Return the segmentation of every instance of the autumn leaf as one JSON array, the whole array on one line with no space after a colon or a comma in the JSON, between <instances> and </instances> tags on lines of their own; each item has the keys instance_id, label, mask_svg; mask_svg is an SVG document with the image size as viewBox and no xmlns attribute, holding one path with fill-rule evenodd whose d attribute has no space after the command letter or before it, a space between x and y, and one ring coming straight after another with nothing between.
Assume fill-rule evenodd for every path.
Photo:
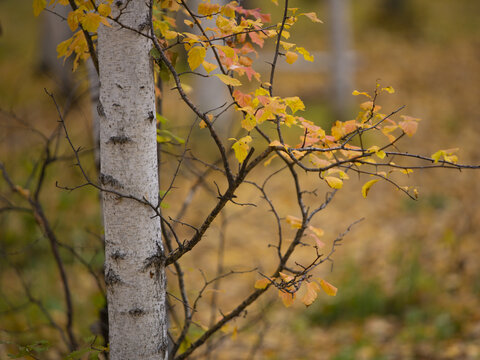
<instances>
[{"instance_id":1,"label":"autumn leaf","mask_svg":"<svg viewBox=\"0 0 480 360\"><path fill-rule=\"evenodd\" d=\"M323 23L317 16L315 12L312 12L308 13L303 13L299 15L303 15L309 18L312 22L317 23Z\"/></svg>"},{"instance_id":2,"label":"autumn leaf","mask_svg":"<svg viewBox=\"0 0 480 360\"><path fill-rule=\"evenodd\" d=\"M46 5L46 0L33 0L33 12L36 17L45 9Z\"/></svg>"},{"instance_id":3,"label":"autumn leaf","mask_svg":"<svg viewBox=\"0 0 480 360\"><path fill-rule=\"evenodd\" d=\"M194 70L202 64L206 55L206 49L202 46L195 46L197 47L192 47L188 53L188 62L190 67L192 71Z\"/></svg>"},{"instance_id":4,"label":"autumn leaf","mask_svg":"<svg viewBox=\"0 0 480 360\"><path fill-rule=\"evenodd\" d=\"M311 305L316 299L318 295L318 292L320 289L319 285L315 282L307 282L306 285L306 291L303 297L302 296L301 302L305 304L307 307Z\"/></svg>"},{"instance_id":5,"label":"autumn leaf","mask_svg":"<svg viewBox=\"0 0 480 360\"><path fill-rule=\"evenodd\" d=\"M327 182L328 186L334 189L341 189L343 185L343 181L340 179L335 177L329 176L327 176L323 179Z\"/></svg>"},{"instance_id":6,"label":"autumn leaf","mask_svg":"<svg viewBox=\"0 0 480 360\"><path fill-rule=\"evenodd\" d=\"M381 89L381 91L385 91L391 94L395 93L395 91L393 87L389 86L387 87L385 87Z\"/></svg>"},{"instance_id":7,"label":"autumn leaf","mask_svg":"<svg viewBox=\"0 0 480 360\"><path fill-rule=\"evenodd\" d=\"M283 50L290 50L294 45L295 47L295 44L282 41L280 41L280 45L285 49Z\"/></svg>"},{"instance_id":8,"label":"autumn leaf","mask_svg":"<svg viewBox=\"0 0 480 360\"><path fill-rule=\"evenodd\" d=\"M288 51L286 54L286 61L288 64L292 64L295 63L298 58L298 54L297 54L294 52Z\"/></svg>"},{"instance_id":9,"label":"autumn leaf","mask_svg":"<svg viewBox=\"0 0 480 360\"><path fill-rule=\"evenodd\" d=\"M309 53L305 48L301 47L296 47L296 51L302 55L306 61L313 62L314 60L314 56Z\"/></svg>"},{"instance_id":10,"label":"autumn leaf","mask_svg":"<svg viewBox=\"0 0 480 360\"><path fill-rule=\"evenodd\" d=\"M239 80L229 76L222 74L214 74L214 76L216 76L225 84L231 86L241 86L242 84Z\"/></svg>"},{"instance_id":11,"label":"autumn leaf","mask_svg":"<svg viewBox=\"0 0 480 360\"><path fill-rule=\"evenodd\" d=\"M226 57L230 58L234 58L235 56L235 54L234 49L228 46L222 45L215 45L215 47L219 49L223 52Z\"/></svg>"},{"instance_id":12,"label":"autumn leaf","mask_svg":"<svg viewBox=\"0 0 480 360\"><path fill-rule=\"evenodd\" d=\"M364 92L360 92L356 90L355 89L352 93L352 95L356 96L361 95L363 95L369 98L371 98L371 97L368 93Z\"/></svg>"},{"instance_id":13,"label":"autumn leaf","mask_svg":"<svg viewBox=\"0 0 480 360\"><path fill-rule=\"evenodd\" d=\"M320 237L324 236L324 230L322 229L311 226L309 226L309 230L311 230L316 236Z\"/></svg>"},{"instance_id":14,"label":"autumn leaf","mask_svg":"<svg viewBox=\"0 0 480 360\"><path fill-rule=\"evenodd\" d=\"M438 163L441 158L443 158L443 160L448 162L455 163L458 161L458 156L452 154L460 149L456 148L452 148L454 149L440 150L435 153L431 155L431 157L434 161L434 163Z\"/></svg>"},{"instance_id":15,"label":"autumn leaf","mask_svg":"<svg viewBox=\"0 0 480 360\"><path fill-rule=\"evenodd\" d=\"M418 121L420 121L420 119L411 117L412 116L407 116L403 115L402 118L405 120L398 124L401 129L410 137L414 135L416 133L418 125Z\"/></svg>"},{"instance_id":16,"label":"autumn leaf","mask_svg":"<svg viewBox=\"0 0 480 360\"><path fill-rule=\"evenodd\" d=\"M100 15L96 13L87 13L81 20L81 22L83 29L89 32L97 32L100 23L102 23L108 26L110 26L110 25L106 19Z\"/></svg>"},{"instance_id":17,"label":"autumn leaf","mask_svg":"<svg viewBox=\"0 0 480 360\"><path fill-rule=\"evenodd\" d=\"M80 20L84 15L83 13L77 10L77 11L70 11L67 17L67 24L68 24L70 29L72 32L76 30L78 26Z\"/></svg>"},{"instance_id":18,"label":"autumn leaf","mask_svg":"<svg viewBox=\"0 0 480 360\"><path fill-rule=\"evenodd\" d=\"M338 289L329 283L322 279L320 282L320 285L326 294L330 296L336 296L337 292Z\"/></svg>"},{"instance_id":19,"label":"autumn leaf","mask_svg":"<svg viewBox=\"0 0 480 360\"><path fill-rule=\"evenodd\" d=\"M278 294L282 301L285 307L290 307L294 302L295 298L295 294L293 294L279 290Z\"/></svg>"},{"instance_id":20,"label":"autumn leaf","mask_svg":"<svg viewBox=\"0 0 480 360\"><path fill-rule=\"evenodd\" d=\"M220 5L218 4L204 3L200 3L198 6L198 13L201 15L210 16L220 11Z\"/></svg>"},{"instance_id":21,"label":"autumn leaf","mask_svg":"<svg viewBox=\"0 0 480 360\"><path fill-rule=\"evenodd\" d=\"M242 107L245 107L251 104L252 98L252 96L248 94L242 93L241 91L237 90L236 89L233 93L233 97L234 97L236 102Z\"/></svg>"},{"instance_id":22,"label":"autumn leaf","mask_svg":"<svg viewBox=\"0 0 480 360\"><path fill-rule=\"evenodd\" d=\"M234 150L235 154L236 157L239 162L240 163L244 163L243 162L247 156L248 155L249 147L248 143L252 141L252 140L251 136L246 136L238 140L232 145L232 149ZM237 140L233 138L232 138L228 140Z\"/></svg>"},{"instance_id":23,"label":"autumn leaf","mask_svg":"<svg viewBox=\"0 0 480 360\"><path fill-rule=\"evenodd\" d=\"M257 289L264 289L272 282L269 279L265 278L264 278L256 281L254 287Z\"/></svg>"},{"instance_id":24,"label":"autumn leaf","mask_svg":"<svg viewBox=\"0 0 480 360\"><path fill-rule=\"evenodd\" d=\"M98 13L103 16L105 17L110 15L111 11L110 5L106 4L100 4L98 7Z\"/></svg>"},{"instance_id":25,"label":"autumn leaf","mask_svg":"<svg viewBox=\"0 0 480 360\"><path fill-rule=\"evenodd\" d=\"M289 215L286 218L286 222L291 225L292 228L296 229L300 229L302 226L302 220L296 217Z\"/></svg>"},{"instance_id":26,"label":"autumn leaf","mask_svg":"<svg viewBox=\"0 0 480 360\"><path fill-rule=\"evenodd\" d=\"M210 63L206 61L203 61L202 66L203 64L204 69L209 73L217 68L218 67L214 64Z\"/></svg>"},{"instance_id":27,"label":"autumn leaf","mask_svg":"<svg viewBox=\"0 0 480 360\"><path fill-rule=\"evenodd\" d=\"M362 195L365 199L366 198L370 189L375 183L379 181L379 179L374 179L369 181L362 186Z\"/></svg>"},{"instance_id":28,"label":"autumn leaf","mask_svg":"<svg viewBox=\"0 0 480 360\"><path fill-rule=\"evenodd\" d=\"M282 280L287 283L293 280L294 279L293 276L285 274L286 273L279 272L279 274Z\"/></svg>"},{"instance_id":29,"label":"autumn leaf","mask_svg":"<svg viewBox=\"0 0 480 360\"><path fill-rule=\"evenodd\" d=\"M374 153L381 159L385 158L386 154L383 150L381 150L379 146L376 145L371 147L368 150L369 153Z\"/></svg>"},{"instance_id":30,"label":"autumn leaf","mask_svg":"<svg viewBox=\"0 0 480 360\"><path fill-rule=\"evenodd\" d=\"M241 122L241 126L248 131L251 131L257 124L255 117L249 114L246 114L244 119Z\"/></svg>"},{"instance_id":31,"label":"autumn leaf","mask_svg":"<svg viewBox=\"0 0 480 360\"><path fill-rule=\"evenodd\" d=\"M286 104L291 110L294 114L299 110L303 111L305 110L305 106L301 99L298 97L288 97L284 99L284 100Z\"/></svg>"}]
</instances>

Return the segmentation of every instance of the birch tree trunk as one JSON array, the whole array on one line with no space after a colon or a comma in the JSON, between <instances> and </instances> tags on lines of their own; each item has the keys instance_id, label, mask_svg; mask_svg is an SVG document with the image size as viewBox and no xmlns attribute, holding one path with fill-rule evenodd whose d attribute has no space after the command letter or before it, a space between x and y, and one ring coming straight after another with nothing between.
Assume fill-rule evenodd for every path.
<instances>
[{"instance_id":1,"label":"birch tree trunk","mask_svg":"<svg viewBox=\"0 0 480 360\"><path fill-rule=\"evenodd\" d=\"M165 298L166 291L165 268L158 260L152 263L151 259L161 259L158 254L163 252L161 237L160 220L151 208L138 201L103 192L103 208L105 232L105 279L107 291L109 322L110 360L155 359L167 359L167 324ZM112 24L112 27L101 26L98 31L98 53L100 76L100 132L101 166L100 182L104 188L140 199L144 198L153 204L158 202L158 185L153 65L149 56L150 44L148 39L134 32ZM144 25L150 11L145 0L115 1L112 5L114 18L121 11L120 22L132 28L147 30Z\"/></svg>"}]
</instances>

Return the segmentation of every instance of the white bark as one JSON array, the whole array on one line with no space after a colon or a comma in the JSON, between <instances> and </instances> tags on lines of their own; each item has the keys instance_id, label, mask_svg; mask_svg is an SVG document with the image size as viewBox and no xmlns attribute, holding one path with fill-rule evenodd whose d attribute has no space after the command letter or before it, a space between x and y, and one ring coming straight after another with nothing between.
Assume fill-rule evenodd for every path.
<instances>
[{"instance_id":1,"label":"white bark","mask_svg":"<svg viewBox=\"0 0 480 360\"><path fill-rule=\"evenodd\" d=\"M98 53L100 72L100 110L101 116L100 129L101 169L100 182L106 188L157 204L158 186L154 87L153 68L149 53L151 46L148 39L132 31L121 29L112 23L112 28L101 26L98 32ZM105 279L107 286L109 320L110 360L161 359L167 358L167 324L165 300L165 274L163 264L148 265L162 247L160 221L151 208L131 199L122 198L110 193L103 193L103 206L105 233ZM122 11L120 22L133 28L149 30L143 25L148 18L148 7L145 0L116 1L112 4L113 16L118 15L119 5Z\"/></svg>"}]
</instances>

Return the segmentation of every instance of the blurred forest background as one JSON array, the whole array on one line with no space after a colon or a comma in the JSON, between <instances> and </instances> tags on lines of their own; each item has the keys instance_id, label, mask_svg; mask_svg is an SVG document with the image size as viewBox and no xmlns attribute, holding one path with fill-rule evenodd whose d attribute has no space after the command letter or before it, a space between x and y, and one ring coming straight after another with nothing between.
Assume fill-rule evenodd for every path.
<instances>
[{"instance_id":1,"label":"blurred forest background","mask_svg":"<svg viewBox=\"0 0 480 360\"><path fill-rule=\"evenodd\" d=\"M418 185L421 197L415 202L386 184L377 184L365 201L360 194L362 182L352 178L316 222L326 233L324 238L328 245L356 219L367 218L346 237L344 244L336 253L333 267L323 265L318 274L340 289L336 297L321 296L309 309L299 303L286 310L272 290L245 319L237 320L238 336L228 328L216 341L215 359L318 359L343 360L432 359L480 359L480 210L480 173L432 170L412 174L409 183ZM354 67L351 90L373 91L377 79L384 86L394 86L396 93L378 100L387 113L406 104L405 114L421 118L417 135L403 142L402 149L429 156L439 149L459 147L460 163L480 164L479 138L480 132L480 2L472 0L367 0L350 2L348 18ZM67 125L75 145L83 147L82 160L90 173L95 174L90 100L86 69L80 68L75 74L74 95L62 95L58 76L40 71L41 19L33 17L31 1L1 0L0 11L0 158L15 183L27 189L35 183L29 176L42 158L45 142L39 132L50 135L58 125L54 105L43 89L54 92L66 113ZM47 340L51 348L38 356L43 359L57 359L68 353L45 313L61 325L66 322L64 301L58 274L48 243L29 212L4 210L13 205L27 207L20 195L12 196L5 181L0 179L0 359L19 352L19 346ZM68 193L54 185L72 186L83 182L63 134L58 144L61 160L49 165L39 198L56 233L73 292L75 332L87 348L98 331L98 318L105 301L92 273L101 274L103 262L101 217L97 191L85 188ZM184 259L192 297L203 284L199 268L211 279L219 268L240 270L253 267L268 270L273 251L266 241L274 225L264 210L230 206L226 216L214 226L200 250ZM324 25L302 21L293 33L293 41L318 55L314 65L281 67L276 82L279 96L300 96L308 107L304 117L327 127L339 116L332 103L333 88L327 60L331 47L328 2L324 0L292 1L292 6L317 13ZM223 280L217 288L205 295L201 315L208 326L212 302L223 310L249 292L258 276L253 273ZM185 138L192 118L175 94L165 93L163 104L168 130ZM189 189L196 169L182 172L175 191L168 197L166 213L177 214ZM208 190L199 191L185 216L193 224L210 205ZM273 184L281 208L286 215L294 200L285 192L280 178ZM162 184L167 183L176 162L166 154L162 159ZM195 130L191 147L196 151L211 151L201 142L205 135ZM342 109L354 119L359 99L352 96ZM273 20L280 9L267 5ZM259 7L268 1L250 1L248 6ZM173 152L179 145L170 144Z\"/></svg>"}]
</instances>

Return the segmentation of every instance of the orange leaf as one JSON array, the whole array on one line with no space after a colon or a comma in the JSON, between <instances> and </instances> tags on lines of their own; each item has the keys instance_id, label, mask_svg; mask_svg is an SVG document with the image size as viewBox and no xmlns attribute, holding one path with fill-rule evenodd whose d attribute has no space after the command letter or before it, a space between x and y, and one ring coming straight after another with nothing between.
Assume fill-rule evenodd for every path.
<instances>
[{"instance_id":1,"label":"orange leaf","mask_svg":"<svg viewBox=\"0 0 480 360\"><path fill-rule=\"evenodd\" d=\"M290 307L294 302L295 298L295 294L293 294L279 290L279 297L281 298L283 303L285 307Z\"/></svg>"},{"instance_id":2,"label":"orange leaf","mask_svg":"<svg viewBox=\"0 0 480 360\"><path fill-rule=\"evenodd\" d=\"M338 289L329 283L322 279L320 282L320 285L327 295L332 296L336 296L337 292Z\"/></svg>"},{"instance_id":3,"label":"orange leaf","mask_svg":"<svg viewBox=\"0 0 480 360\"><path fill-rule=\"evenodd\" d=\"M415 121L407 120L408 121L403 121L399 123L400 128L409 136L411 137L412 136L416 133L418 125L419 124Z\"/></svg>"},{"instance_id":4,"label":"orange leaf","mask_svg":"<svg viewBox=\"0 0 480 360\"><path fill-rule=\"evenodd\" d=\"M294 52L288 51L286 54L286 61L288 64L292 64L295 63L298 58L298 54L297 54Z\"/></svg>"},{"instance_id":5,"label":"orange leaf","mask_svg":"<svg viewBox=\"0 0 480 360\"><path fill-rule=\"evenodd\" d=\"M319 294L317 294L320 289L320 288L316 282L310 282L306 283L306 291L304 295L301 300L307 307L311 305L316 299L318 295Z\"/></svg>"},{"instance_id":6,"label":"orange leaf","mask_svg":"<svg viewBox=\"0 0 480 360\"><path fill-rule=\"evenodd\" d=\"M272 282L269 279L265 278L264 278L256 281L254 287L257 289L264 289Z\"/></svg>"}]
</instances>

